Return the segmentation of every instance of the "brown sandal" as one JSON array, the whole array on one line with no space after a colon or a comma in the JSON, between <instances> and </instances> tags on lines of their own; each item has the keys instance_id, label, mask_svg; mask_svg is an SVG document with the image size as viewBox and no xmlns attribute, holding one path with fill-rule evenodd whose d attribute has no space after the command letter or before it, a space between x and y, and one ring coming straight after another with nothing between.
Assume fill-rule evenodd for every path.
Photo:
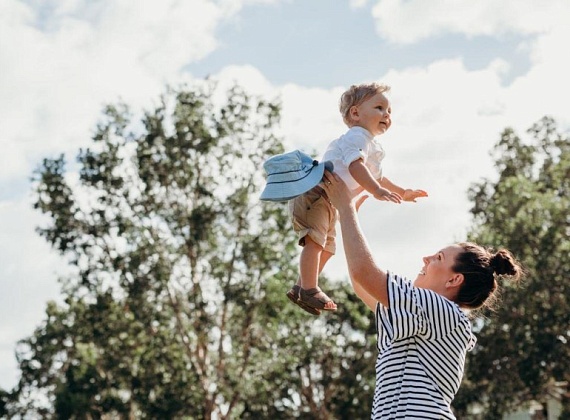
<instances>
[{"instance_id":1,"label":"brown sandal","mask_svg":"<svg viewBox=\"0 0 570 420\"><path fill-rule=\"evenodd\" d=\"M310 289L300 289L298 301L303 304L314 309L329 311L336 311L337 307L333 300L329 297L318 287ZM326 305L328 302L332 302L334 304L334 308L327 308Z\"/></svg>"},{"instance_id":2,"label":"brown sandal","mask_svg":"<svg viewBox=\"0 0 570 420\"><path fill-rule=\"evenodd\" d=\"M299 285L295 284L286 294L289 300L307 312L313 315L319 316L322 312L318 309L310 306L299 300L299 297L301 288Z\"/></svg>"}]
</instances>

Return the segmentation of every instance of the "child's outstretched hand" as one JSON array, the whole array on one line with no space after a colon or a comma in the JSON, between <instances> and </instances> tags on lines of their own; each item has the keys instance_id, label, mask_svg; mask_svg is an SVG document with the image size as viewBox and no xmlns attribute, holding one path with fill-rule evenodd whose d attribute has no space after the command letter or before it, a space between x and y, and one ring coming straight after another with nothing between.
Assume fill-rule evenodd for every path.
<instances>
[{"instance_id":1,"label":"child's outstretched hand","mask_svg":"<svg viewBox=\"0 0 570 420\"><path fill-rule=\"evenodd\" d=\"M374 198L375 198L381 201L390 201L395 203L399 203L404 199L400 195L387 189L380 187L377 192L377 193L374 194Z\"/></svg>"},{"instance_id":2,"label":"child's outstretched hand","mask_svg":"<svg viewBox=\"0 0 570 420\"><path fill-rule=\"evenodd\" d=\"M416 202L416 199L422 197L428 197L428 195L426 191L417 189L419 190L406 189L403 194L402 197L403 201L412 202Z\"/></svg>"}]
</instances>

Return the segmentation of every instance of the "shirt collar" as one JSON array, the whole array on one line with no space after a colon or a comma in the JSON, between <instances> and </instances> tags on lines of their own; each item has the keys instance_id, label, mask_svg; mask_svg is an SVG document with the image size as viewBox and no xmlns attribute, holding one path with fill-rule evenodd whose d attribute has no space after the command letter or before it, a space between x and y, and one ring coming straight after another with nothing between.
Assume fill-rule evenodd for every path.
<instances>
[{"instance_id":1,"label":"shirt collar","mask_svg":"<svg viewBox=\"0 0 570 420\"><path fill-rule=\"evenodd\" d=\"M374 139L374 136L366 129L360 126L354 126L349 129L354 131L359 132L365 135L368 140L370 140Z\"/></svg>"}]
</instances>

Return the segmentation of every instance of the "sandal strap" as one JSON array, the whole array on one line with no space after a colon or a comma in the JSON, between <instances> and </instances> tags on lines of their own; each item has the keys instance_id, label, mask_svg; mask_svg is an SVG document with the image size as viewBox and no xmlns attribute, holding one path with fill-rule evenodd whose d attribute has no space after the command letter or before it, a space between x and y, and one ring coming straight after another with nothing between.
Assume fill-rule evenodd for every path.
<instances>
[{"instance_id":1,"label":"sandal strap","mask_svg":"<svg viewBox=\"0 0 570 420\"><path fill-rule=\"evenodd\" d=\"M314 287L316 288L306 289L302 289L301 287L301 290L304 294L312 296L320 292L322 292L322 289L319 287Z\"/></svg>"},{"instance_id":2,"label":"sandal strap","mask_svg":"<svg viewBox=\"0 0 570 420\"><path fill-rule=\"evenodd\" d=\"M299 299L301 287L296 284L286 293L288 299L293 303L297 305L304 310L312 315L318 316L321 314L321 310L313 307L304 303L304 302Z\"/></svg>"},{"instance_id":3,"label":"sandal strap","mask_svg":"<svg viewBox=\"0 0 570 420\"><path fill-rule=\"evenodd\" d=\"M332 311L336 310L336 305L332 299L318 287L314 288L308 289L301 288L299 295L299 301L303 302L306 305L322 310ZM335 307L333 308L328 308L324 307L331 301ZM314 296L318 294L320 296Z\"/></svg>"}]
</instances>

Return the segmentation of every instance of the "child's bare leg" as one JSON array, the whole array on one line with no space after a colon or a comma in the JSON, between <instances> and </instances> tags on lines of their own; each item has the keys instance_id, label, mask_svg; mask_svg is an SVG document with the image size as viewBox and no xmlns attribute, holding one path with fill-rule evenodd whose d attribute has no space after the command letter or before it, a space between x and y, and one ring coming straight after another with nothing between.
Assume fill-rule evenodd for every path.
<instances>
[{"instance_id":1,"label":"child's bare leg","mask_svg":"<svg viewBox=\"0 0 570 420\"><path fill-rule=\"evenodd\" d=\"M330 252L324 250L321 246L316 243L308 236L305 237L305 246L304 246L300 256L300 285L304 291L318 287L318 277L325 265L332 255ZM324 308L330 310L336 309L336 304L330 301L325 304Z\"/></svg>"},{"instance_id":2,"label":"child's bare leg","mask_svg":"<svg viewBox=\"0 0 570 420\"><path fill-rule=\"evenodd\" d=\"M305 243L300 255L299 270L301 284L300 284L303 289L308 289L318 287L318 278L321 253L323 252L323 248L312 240L309 236L304 237Z\"/></svg>"},{"instance_id":3,"label":"child's bare leg","mask_svg":"<svg viewBox=\"0 0 570 420\"><path fill-rule=\"evenodd\" d=\"M315 284L318 285L318 277L324 268L324 267L328 261L334 254L331 253L323 249L322 248L322 252L320 254L318 271L317 276L317 280ZM299 275L298 279L296 284L301 287L302 287L301 275ZM300 267L304 264L300 263ZM302 251L301 253L301 259L302 257Z\"/></svg>"}]
</instances>

